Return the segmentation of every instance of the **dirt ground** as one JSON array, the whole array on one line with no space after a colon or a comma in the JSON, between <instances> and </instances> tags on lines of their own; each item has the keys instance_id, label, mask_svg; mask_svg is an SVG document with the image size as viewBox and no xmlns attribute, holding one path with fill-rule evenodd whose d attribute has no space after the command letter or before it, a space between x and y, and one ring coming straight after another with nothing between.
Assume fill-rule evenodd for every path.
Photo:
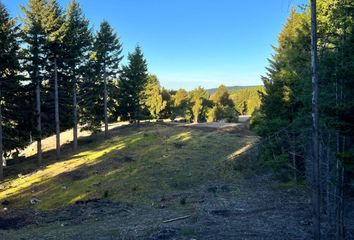
<instances>
[{"instance_id":1,"label":"dirt ground","mask_svg":"<svg viewBox=\"0 0 354 240\"><path fill-rule=\"evenodd\" d=\"M187 189L160 194L156 193L149 196L151 203L134 203L114 202L104 199L92 199L85 201L78 201L74 205L50 212L23 211L14 213L0 210L0 240L50 240L54 239L67 240L108 240L123 239L172 240L264 239L311 239L311 206L309 193L302 189L281 189L279 184L269 172L257 173L253 172L236 178L232 181L220 179L216 182L205 178L202 184ZM234 132L245 131L237 125L219 127L218 131ZM354 230L348 230L346 239L354 239ZM354 215L351 207L351 211L347 211L347 219ZM192 126L179 125L184 128Z\"/></svg>"},{"instance_id":2,"label":"dirt ground","mask_svg":"<svg viewBox=\"0 0 354 240\"><path fill-rule=\"evenodd\" d=\"M168 239L254 239L311 239L309 198L304 197L303 193L295 191L283 191L276 187L269 175L260 177L256 180L250 179L239 180L232 183L218 182L207 182L197 188L176 192L172 192L163 196L152 196L156 200L148 205L135 205L120 203L114 203L103 200L94 200L86 202L80 202L67 208L48 213L28 213L17 220L17 229L4 230L0 231L0 239L34 239L103 239L147 239L151 240ZM7 216L8 220L16 221L16 219ZM173 220L181 217L185 219Z\"/></svg>"}]
</instances>

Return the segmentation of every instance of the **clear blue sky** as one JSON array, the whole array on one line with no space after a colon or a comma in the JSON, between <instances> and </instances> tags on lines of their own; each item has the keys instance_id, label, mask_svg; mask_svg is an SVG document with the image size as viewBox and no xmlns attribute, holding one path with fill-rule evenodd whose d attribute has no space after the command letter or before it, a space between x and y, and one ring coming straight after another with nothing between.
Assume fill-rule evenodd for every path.
<instances>
[{"instance_id":1,"label":"clear blue sky","mask_svg":"<svg viewBox=\"0 0 354 240\"><path fill-rule=\"evenodd\" d=\"M273 52L271 46L277 44L277 36L286 20L292 5L298 5L308 2L304 0L255 0L251 1L239 0L77 0L82 6L86 16L96 29L103 19L109 21L120 37L123 44L125 57L129 51L133 51L137 43L141 46L149 65L149 72L156 74L163 86L172 89L184 88L191 89L200 85L206 88L216 87L222 83L228 86L237 85L252 85L261 84L260 76L264 74L268 59ZM13 16L20 14L18 4L26 4L27 0L2 0ZM71 0L59 0L62 6L66 7Z\"/></svg>"}]
</instances>

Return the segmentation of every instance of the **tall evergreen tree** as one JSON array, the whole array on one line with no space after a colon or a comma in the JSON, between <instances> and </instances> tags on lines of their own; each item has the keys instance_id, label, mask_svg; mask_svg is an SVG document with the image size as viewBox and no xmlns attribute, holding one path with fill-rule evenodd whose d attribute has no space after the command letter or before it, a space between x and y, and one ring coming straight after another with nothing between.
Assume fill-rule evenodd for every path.
<instances>
[{"instance_id":1,"label":"tall evergreen tree","mask_svg":"<svg viewBox=\"0 0 354 240\"><path fill-rule=\"evenodd\" d=\"M88 91L90 95L88 97L91 101L85 106L84 113L84 117L83 121L88 124L90 129L96 131L101 128L102 116L103 118L105 132L105 136L108 137L108 115L109 101L112 102L112 98L109 99L108 93L115 87L113 83L119 72L119 64L123 58L122 53L122 46L117 35L110 26L108 22L105 21L101 23L99 31L96 34L93 46L93 50L91 56L91 61L90 65L91 71L86 81L83 85Z\"/></svg>"},{"instance_id":2,"label":"tall evergreen tree","mask_svg":"<svg viewBox=\"0 0 354 240\"><path fill-rule=\"evenodd\" d=\"M119 86L119 97L118 95L119 103L120 113L123 119L128 119L136 121L139 123L141 110L143 102L144 96L144 90L146 86L148 79L147 68L147 64L140 47L138 45L134 52L128 55L128 65L122 67L122 73L120 77Z\"/></svg>"},{"instance_id":3,"label":"tall evergreen tree","mask_svg":"<svg viewBox=\"0 0 354 240\"><path fill-rule=\"evenodd\" d=\"M77 0L72 0L67 10L65 20L65 34L63 42L65 51L64 60L66 69L72 85L73 125L73 147L75 151L78 146L77 138L78 134L78 106L77 95L78 87L82 79L87 63L88 55L91 45L92 39L92 35L91 30L89 27L89 21L83 16L82 10L80 6L76 1Z\"/></svg>"},{"instance_id":4,"label":"tall evergreen tree","mask_svg":"<svg viewBox=\"0 0 354 240\"><path fill-rule=\"evenodd\" d=\"M11 19L4 5L0 2L0 181L3 177L3 162L4 153L24 145L24 141L19 128L20 121L19 119L25 117L21 115L21 107L26 105L19 105L19 98L21 94L21 89L18 73L20 71L19 56L18 34L18 30L15 24L15 20Z\"/></svg>"},{"instance_id":5,"label":"tall evergreen tree","mask_svg":"<svg viewBox=\"0 0 354 240\"><path fill-rule=\"evenodd\" d=\"M41 119L42 115L41 108L41 88L43 77L43 72L45 65L44 45L45 41L45 33L43 27L43 12L46 7L46 0L29 0L27 7L20 5L21 9L24 13L24 18L22 18L22 36L24 43L25 62L24 66L29 76L30 84L27 85L29 93L35 87L35 107L35 114L36 130L37 148L37 152L38 164L41 165L42 161L42 149L41 145L42 131L42 124Z\"/></svg>"},{"instance_id":6,"label":"tall evergreen tree","mask_svg":"<svg viewBox=\"0 0 354 240\"><path fill-rule=\"evenodd\" d=\"M54 84L54 97L55 119L56 143L56 158L59 159L60 157L60 129L59 106L59 98L58 75L58 62L61 57L62 59L62 46L63 46L62 42L65 32L65 28L63 14L57 0L51 0L45 5L44 14L43 28L45 33L46 41L46 45L45 45L49 62L48 65L48 72L51 73L50 69L53 69L53 73L49 77L53 76Z\"/></svg>"}]
</instances>

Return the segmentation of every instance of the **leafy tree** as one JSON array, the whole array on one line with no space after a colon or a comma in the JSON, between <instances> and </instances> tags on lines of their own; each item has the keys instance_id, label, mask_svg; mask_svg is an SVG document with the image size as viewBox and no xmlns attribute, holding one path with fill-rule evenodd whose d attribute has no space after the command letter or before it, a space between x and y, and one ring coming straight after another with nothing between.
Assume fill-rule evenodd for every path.
<instances>
[{"instance_id":1,"label":"leafy tree","mask_svg":"<svg viewBox=\"0 0 354 240\"><path fill-rule=\"evenodd\" d=\"M261 102L260 94L264 93L264 90L265 92L264 86L257 86L253 87L248 87L230 91L230 97L232 100L234 104L237 111L241 113L243 112L243 104L246 100L247 104L247 114L251 114L257 109L259 109Z\"/></svg>"},{"instance_id":2,"label":"leafy tree","mask_svg":"<svg viewBox=\"0 0 354 240\"><path fill-rule=\"evenodd\" d=\"M189 95L190 97L191 108L191 112L193 116L193 120L196 124L197 123L201 120L205 120L206 116L206 112L209 106L210 107L211 106L211 102L207 99L209 99L209 95L207 91L203 88L199 87L191 91Z\"/></svg>"},{"instance_id":3,"label":"leafy tree","mask_svg":"<svg viewBox=\"0 0 354 240\"><path fill-rule=\"evenodd\" d=\"M228 90L224 85L220 85L214 94L210 96L210 100L213 102L214 106L207 111L207 121L209 122L213 122L221 120L225 120L229 122L236 122L238 119L238 114L234 107L234 104L230 97Z\"/></svg>"},{"instance_id":4,"label":"leafy tree","mask_svg":"<svg viewBox=\"0 0 354 240\"><path fill-rule=\"evenodd\" d=\"M228 106L233 107L234 105L234 104L230 98L228 90L224 85L220 85L216 91L215 93L210 96L210 100L213 101L214 104L219 104L223 106Z\"/></svg>"},{"instance_id":5,"label":"leafy tree","mask_svg":"<svg viewBox=\"0 0 354 240\"><path fill-rule=\"evenodd\" d=\"M139 122L144 98L144 90L146 86L148 79L147 68L147 64L140 47L138 45L133 53L128 54L128 65L122 66L122 73L120 77L119 86L119 97L118 95L119 102L120 114L123 119L128 119Z\"/></svg>"},{"instance_id":6,"label":"leafy tree","mask_svg":"<svg viewBox=\"0 0 354 240\"><path fill-rule=\"evenodd\" d=\"M123 58L122 53L122 46L117 35L110 26L108 22L105 21L101 23L99 31L96 34L93 46L93 50L91 56L91 61L88 66L88 71L86 79L82 86L87 90L86 93L87 102L84 107L83 118L84 123L88 124L88 129L95 131L99 131L101 127L101 122L104 122L105 130L105 135L107 138L108 130L108 110L113 111L115 107L113 96L109 97L108 93L113 92L116 87L114 80L119 72L119 64Z\"/></svg>"},{"instance_id":7,"label":"leafy tree","mask_svg":"<svg viewBox=\"0 0 354 240\"><path fill-rule=\"evenodd\" d=\"M64 60L67 71L67 75L72 85L72 98L73 120L73 145L74 149L77 149L78 143L77 144L78 107L77 95L78 87L83 77L87 63L89 51L91 47L92 37L92 33L89 27L89 22L83 15L82 10L80 6L76 1L77 0L72 0L67 10L65 17L65 26L64 47L65 55Z\"/></svg>"},{"instance_id":8,"label":"leafy tree","mask_svg":"<svg viewBox=\"0 0 354 240\"><path fill-rule=\"evenodd\" d=\"M243 115L247 115L248 111L248 106L247 101L243 101L242 113Z\"/></svg>"},{"instance_id":9,"label":"leafy tree","mask_svg":"<svg viewBox=\"0 0 354 240\"><path fill-rule=\"evenodd\" d=\"M224 120L229 123L238 121L238 114L236 110L233 107L220 105L214 105L213 107L208 109L207 114L207 121L210 122L215 122L220 120Z\"/></svg>"},{"instance_id":10,"label":"leafy tree","mask_svg":"<svg viewBox=\"0 0 354 240\"><path fill-rule=\"evenodd\" d=\"M163 99L161 88L158 80L156 76L157 75L149 75L148 77L147 84L144 91L145 99L145 104L147 107L152 117L158 119L160 116L161 111L165 109L167 104L167 101Z\"/></svg>"},{"instance_id":11,"label":"leafy tree","mask_svg":"<svg viewBox=\"0 0 354 240\"><path fill-rule=\"evenodd\" d=\"M172 90L168 90L164 88L162 88L162 93L161 91L162 96L162 100L166 102L166 106L161 112L160 117L163 118L169 118L172 120L174 120L175 116L174 111L174 102L173 97L176 92L177 91Z\"/></svg>"},{"instance_id":12,"label":"leafy tree","mask_svg":"<svg viewBox=\"0 0 354 240\"><path fill-rule=\"evenodd\" d=\"M189 106L189 97L188 92L184 89L179 89L173 96L174 115L181 115L185 117L186 111L188 110Z\"/></svg>"}]
</instances>

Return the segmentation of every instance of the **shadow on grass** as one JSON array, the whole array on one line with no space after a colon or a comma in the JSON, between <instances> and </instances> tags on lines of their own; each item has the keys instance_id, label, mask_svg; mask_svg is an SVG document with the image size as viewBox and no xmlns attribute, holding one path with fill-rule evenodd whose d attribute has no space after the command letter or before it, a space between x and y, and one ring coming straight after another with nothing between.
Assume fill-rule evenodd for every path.
<instances>
[{"instance_id":1,"label":"shadow on grass","mask_svg":"<svg viewBox=\"0 0 354 240\"><path fill-rule=\"evenodd\" d=\"M86 149L92 147L92 145L100 141L108 140L112 138L123 134L127 132L132 130L137 129L137 125L127 125L117 126L109 130L109 138L105 139L103 131L89 136L80 137L78 140L79 147L77 151L74 151L72 141L61 145L61 157L58 161L55 157L56 150L55 149L44 151L42 155L43 160L41 166L38 166L37 155L34 155L26 158L22 157L16 161L12 159L7 161L7 165L4 170L4 180L0 184L5 182L19 175L25 175L40 169L43 169L49 165L59 162L65 161L69 159L78 159L84 157L83 155L74 156ZM102 150L105 146L102 146L102 148L97 150ZM146 126L146 124L143 125Z\"/></svg>"},{"instance_id":2,"label":"shadow on grass","mask_svg":"<svg viewBox=\"0 0 354 240\"><path fill-rule=\"evenodd\" d=\"M12 184L20 183L1 198L7 198L14 207L20 207L30 209L34 207L44 211L62 207L89 199L99 199L106 198L116 201L137 202L144 203L153 194L186 189L190 188L197 184L220 177L224 170L221 159L226 160L228 155L245 144L244 140L237 140L237 137L216 132L205 132L199 129L177 128L160 124L143 123L139 128L135 126L125 126L110 130L110 138L106 139L100 134L80 139L81 146L76 154L71 152L71 146L67 145L62 147L63 156L61 161L54 161L55 151L49 151L45 153L45 165L41 169L45 174L38 173L35 179L24 179L21 183L21 178L15 179ZM32 198L38 198L41 202L37 205L31 205L28 201ZM29 171L32 163L32 172L35 168L35 159L30 163L26 163ZM82 142L90 140L89 144L83 146Z\"/></svg>"}]
</instances>

